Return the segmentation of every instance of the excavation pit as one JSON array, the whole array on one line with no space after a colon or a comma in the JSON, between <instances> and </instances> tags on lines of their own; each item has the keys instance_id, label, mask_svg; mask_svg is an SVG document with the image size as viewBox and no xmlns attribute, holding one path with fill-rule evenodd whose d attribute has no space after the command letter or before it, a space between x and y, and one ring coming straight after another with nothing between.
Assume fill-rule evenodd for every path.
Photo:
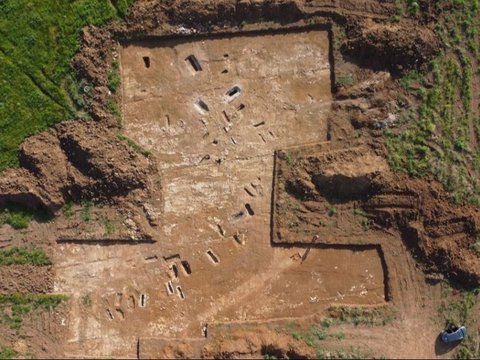
<instances>
[{"instance_id":1,"label":"excavation pit","mask_svg":"<svg viewBox=\"0 0 480 360\"><path fill-rule=\"evenodd\" d=\"M225 101L228 103L232 102L235 99L241 94L241 90L239 86L233 86L232 88L227 91L224 97Z\"/></svg>"},{"instance_id":2,"label":"excavation pit","mask_svg":"<svg viewBox=\"0 0 480 360\"><path fill-rule=\"evenodd\" d=\"M139 301L140 307L145 307L147 302L147 296L145 294L141 294L140 297Z\"/></svg>"},{"instance_id":3,"label":"excavation pit","mask_svg":"<svg viewBox=\"0 0 480 360\"><path fill-rule=\"evenodd\" d=\"M195 55L190 55L184 60L187 61L189 63L192 68L194 72L202 71L202 68L199 61L198 60Z\"/></svg>"},{"instance_id":4,"label":"excavation pit","mask_svg":"<svg viewBox=\"0 0 480 360\"><path fill-rule=\"evenodd\" d=\"M185 295L181 287L182 286L177 286L177 293L180 299L183 300L185 299Z\"/></svg>"},{"instance_id":5,"label":"excavation pit","mask_svg":"<svg viewBox=\"0 0 480 360\"><path fill-rule=\"evenodd\" d=\"M185 275L191 275L192 273L192 272L189 262L185 260L183 260L181 262L182 268L183 268L185 273L187 274Z\"/></svg>"},{"instance_id":6,"label":"excavation pit","mask_svg":"<svg viewBox=\"0 0 480 360\"><path fill-rule=\"evenodd\" d=\"M168 295L172 295L174 294L174 290L173 285L171 281L169 281L165 284L167 291Z\"/></svg>"},{"instance_id":7,"label":"excavation pit","mask_svg":"<svg viewBox=\"0 0 480 360\"><path fill-rule=\"evenodd\" d=\"M125 132L146 148L159 155L160 167L169 168L184 165L193 165L200 154L210 153L215 158L223 157L232 158L252 156L251 150L256 149L257 155L270 152L276 148L326 140L327 125L322 116L329 108L331 101L331 91L328 31L316 29L293 29L289 31L271 31L217 35L206 37L138 40L124 43L121 52L121 69L123 81L123 107ZM147 52L156 60L150 63L150 71L146 72L144 62L140 54ZM224 145L215 149L209 136L201 138L207 132ZM219 121L228 113L229 123L228 134L223 129L224 125ZM162 120L167 116L171 121L168 129ZM253 124L263 124L256 130L249 127ZM275 138L268 134L269 130L275 133ZM200 115L204 123L196 121Z\"/></svg>"},{"instance_id":8,"label":"excavation pit","mask_svg":"<svg viewBox=\"0 0 480 360\"><path fill-rule=\"evenodd\" d=\"M170 271L171 270L174 277L175 278L179 277L177 276L179 275L177 266L175 264L171 264L173 265L170 267Z\"/></svg>"},{"instance_id":9,"label":"excavation pit","mask_svg":"<svg viewBox=\"0 0 480 360\"><path fill-rule=\"evenodd\" d=\"M220 261L217 255L211 250L207 250L206 255L207 253L208 258L215 264L218 264Z\"/></svg>"},{"instance_id":10,"label":"excavation pit","mask_svg":"<svg viewBox=\"0 0 480 360\"><path fill-rule=\"evenodd\" d=\"M128 10L116 0L110 7L118 21L106 24L83 22L86 27L74 29L79 38L78 51L69 63L83 78L80 96L92 121L63 122L26 140L19 148L22 169L5 170L4 196L44 203L56 216L53 222L32 221L27 229L17 231L7 224L2 229L2 248L37 245L46 250L51 261L46 273L33 274L31 265L4 266L5 279L26 278L24 292L65 294L60 307L25 317L22 329L29 339L21 339L5 325L5 346L27 354L73 358L167 358L180 354L185 357L315 357L315 350L306 345L320 345L324 354L432 358L438 350L435 341L438 334L437 307L444 294L442 285L429 286L430 270L470 281L474 254L466 248L474 241L475 211L447 204L449 196L432 180L412 179L390 171L384 172L374 156L385 158L381 131L369 131L401 115L406 102L416 109L415 89L402 89L398 79L407 70L420 67L440 50L442 41L434 29L443 24L434 9L422 7L418 16L401 16L393 24L391 20L399 6L393 1L317 1L167 2L134 0ZM80 204L62 213L61 204L70 199L94 203L89 223ZM62 99L48 98L51 86L47 84L48 93L38 93L62 115ZM275 154L280 149L295 156L286 157L277 175ZM33 85L41 86L52 74L38 74ZM305 147L322 145L318 152L305 153ZM283 193L279 198L274 186L288 184ZM403 122L393 135L399 135L409 126ZM7 58L17 56L8 43ZM420 338L410 329L423 328Z\"/></svg>"},{"instance_id":11,"label":"excavation pit","mask_svg":"<svg viewBox=\"0 0 480 360\"><path fill-rule=\"evenodd\" d=\"M333 304L362 305L383 305L387 301L384 289L386 278L376 249L357 250L312 248L303 263L292 255L308 250L303 246L275 247L270 243L271 203L275 150L327 142L327 115L332 103L328 32L321 30L303 30L226 34L209 37L154 39L124 43L120 53L124 134L153 154L150 159L160 171L152 183L151 205L161 216L161 224L149 230L156 242L139 244L138 262L135 253L119 244L102 248L102 254L78 252L79 265L75 265L75 271L86 275L63 280L61 290L82 287L102 289L106 268L116 288L142 289L146 297L136 296L135 316L126 315L127 321L111 330L126 338L134 332L138 336L176 338L198 336L198 322L266 320L320 313ZM105 320L100 329L110 329L121 322ZM158 254L158 262L146 262L143 254ZM152 60L148 72L142 57L146 52ZM87 260L95 264L95 277L87 275L91 272ZM185 321L178 323L178 312L183 312ZM97 328L86 332L92 337ZM201 71L193 59L192 53L199 63Z\"/></svg>"},{"instance_id":12,"label":"excavation pit","mask_svg":"<svg viewBox=\"0 0 480 360\"><path fill-rule=\"evenodd\" d=\"M146 68L150 68L150 57L146 56L143 57L144 65Z\"/></svg>"}]
</instances>

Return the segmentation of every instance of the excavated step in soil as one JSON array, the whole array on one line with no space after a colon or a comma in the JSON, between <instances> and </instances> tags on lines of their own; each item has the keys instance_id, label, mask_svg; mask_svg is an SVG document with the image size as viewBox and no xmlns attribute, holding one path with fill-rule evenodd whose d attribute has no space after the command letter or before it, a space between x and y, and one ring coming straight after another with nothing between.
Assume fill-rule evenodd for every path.
<instances>
[{"instance_id":1,"label":"excavated step in soil","mask_svg":"<svg viewBox=\"0 0 480 360\"><path fill-rule=\"evenodd\" d=\"M145 338L200 337L203 323L257 321L288 317L293 318L320 312L332 304L383 305L388 300L383 256L377 247L275 248L270 244L270 221L274 149L327 141L326 113L331 104L331 93L328 32L310 30L217 36L210 38L138 41L124 44L121 53L124 123L126 135L154 154L161 172L161 183L156 191L162 220L153 244L135 244L135 252L127 245L115 244L92 251L73 243L62 243L64 257L57 262L58 290L75 294L79 304L84 293L91 293L94 306L70 328L70 341L77 342L82 338L89 339L93 353L115 353L115 344L98 336L129 338L132 333ZM128 340L133 352L136 346Z\"/></svg>"}]
</instances>

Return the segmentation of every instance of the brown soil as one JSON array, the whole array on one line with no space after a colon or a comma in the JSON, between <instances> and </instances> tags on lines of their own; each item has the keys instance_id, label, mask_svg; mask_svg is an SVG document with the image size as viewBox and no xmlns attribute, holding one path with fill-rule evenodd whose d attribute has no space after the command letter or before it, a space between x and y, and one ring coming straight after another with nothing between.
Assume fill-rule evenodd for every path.
<instances>
[{"instance_id":1,"label":"brown soil","mask_svg":"<svg viewBox=\"0 0 480 360\"><path fill-rule=\"evenodd\" d=\"M0 180L0 206L13 202L36 208L41 207L56 215L54 222L32 223L27 230L0 229L1 246L41 244L52 254L53 268L8 267L0 270L6 292L61 292L71 297L67 304L39 327L35 322L25 324L25 331L37 336L28 349L41 356L94 357L212 357L219 358L268 356L303 358L315 357L314 349L271 324L294 322L306 328L328 314L332 305L387 308L399 314L393 323L384 327L338 326L347 336L341 346L359 346L373 356L429 358L440 354L433 347L440 327L434 320L441 296L438 286L427 283L425 272L438 272L472 287L480 282L478 260L469 249L478 231L478 209L450 205L445 191L433 181L392 174L387 166L380 129L394 125L402 91L394 78L405 70L424 66L439 49L430 18L404 19L394 25L389 20L396 12L394 1L172 1L138 0L124 23L83 29L82 46L71 64L91 86L87 100L92 121L65 122L26 140L21 149L21 168L4 171ZM122 105L124 134L152 153L146 158L117 137L118 122L107 106L112 99ZM122 90L112 95L107 86L113 58L121 63ZM70 215L58 211L68 202L93 201L91 213L77 204ZM27 352L13 332L1 331L9 343ZM24 282L13 280L29 271L37 273ZM203 68L198 70L189 56L194 55ZM227 94L238 85L241 94ZM332 351L339 343L325 342Z\"/></svg>"},{"instance_id":2,"label":"brown soil","mask_svg":"<svg viewBox=\"0 0 480 360\"><path fill-rule=\"evenodd\" d=\"M305 359L314 358L316 355L314 350L302 341L295 340L289 335L278 333L267 328L257 327L254 332L248 331L235 331L226 335L213 338L211 342L204 347L202 351L202 357L207 358L241 358L250 357L255 358L269 356L278 358L301 359Z\"/></svg>"},{"instance_id":3,"label":"brown soil","mask_svg":"<svg viewBox=\"0 0 480 360\"><path fill-rule=\"evenodd\" d=\"M471 249L477 238L480 212L474 207L452 205L449 196L437 182L410 178L401 174L392 174L381 157L370 152L362 144L332 151L330 146L304 148L278 152L276 166L277 177L275 190L274 243L292 242L311 243L311 236L320 235L319 243L337 242L347 232L357 232L373 225L393 231L397 231L408 248L421 254L430 271L443 273L446 277L468 286L478 286L480 279L480 269L477 256ZM326 226L334 221L335 226Z\"/></svg>"},{"instance_id":4,"label":"brown soil","mask_svg":"<svg viewBox=\"0 0 480 360\"><path fill-rule=\"evenodd\" d=\"M51 266L14 265L9 266L0 266L0 293L49 293L53 291L54 277Z\"/></svg>"},{"instance_id":5,"label":"brown soil","mask_svg":"<svg viewBox=\"0 0 480 360\"><path fill-rule=\"evenodd\" d=\"M394 74L397 74L413 68L420 68L426 65L438 50L440 46L440 42L435 35L430 29L423 27L416 27L416 31L409 31L406 24L385 24L379 23L371 19L363 19L350 23L346 27L348 40L343 44L341 49L343 53L365 67L371 68L377 71L387 69Z\"/></svg>"},{"instance_id":6,"label":"brown soil","mask_svg":"<svg viewBox=\"0 0 480 360\"><path fill-rule=\"evenodd\" d=\"M116 197L127 195L132 189L143 189L147 187L147 175L149 171L149 161L143 156L136 153L124 142L118 139L114 131L109 130L100 124L83 121L70 121L58 125L47 131L31 137L24 142L20 150L20 158L22 169L15 169L4 171L0 185L0 204L21 203L29 207L45 209L52 213L56 213L67 201L115 201Z\"/></svg>"},{"instance_id":7,"label":"brown soil","mask_svg":"<svg viewBox=\"0 0 480 360\"><path fill-rule=\"evenodd\" d=\"M376 222L388 228L393 227L398 228L407 246L415 250L418 248L423 258L433 271L442 272L446 276L466 286L475 287L480 283L480 266L477 255L471 250L479 232L480 211L475 207L451 205L450 198L439 184L434 181L424 181L417 179L411 179L398 174L387 174L380 177L373 182L374 189L379 189L362 205L368 212L374 215Z\"/></svg>"}]
</instances>

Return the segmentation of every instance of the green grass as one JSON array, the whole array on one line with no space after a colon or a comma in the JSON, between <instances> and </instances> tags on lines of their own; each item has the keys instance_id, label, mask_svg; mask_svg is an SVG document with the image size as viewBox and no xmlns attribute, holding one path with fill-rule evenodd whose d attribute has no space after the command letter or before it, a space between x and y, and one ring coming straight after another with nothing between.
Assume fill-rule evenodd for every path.
<instances>
[{"instance_id":1,"label":"green grass","mask_svg":"<svg viewBox=\"0 0 480 360\"><path fill-rule=\"evenodd\" d=\"M362 228L364 231L368 231L370 228L370 220L367 218L365 217L360 220L360 224Z\"/></svg>"},{"instance_id":2,"label":"green grass","mask_svg":"<svg viewBox=\"0 0 480 360\"><path fill-rule=\"evenodd\" d=\"M321 342L327 339L334 339L341 340L345 339L345 333L332 333L328 331L328 327L320 326L311 326L308 330L304 331L295 331L292 326L289 330L291 335L295 340L301 340L305 342L309 346L315 349L319 353L325 353Z\"/></svg>"},{"instance_id":3,"label":"green grass","mask_svg":"<svg viewBox=\"0 0 480 360\"><path fill-rule=\"evenodd\" d=\"M87 295L84 295L81 299L82 304L86 307L90 307L92 305L92 301L91 296L90 294L85 294Z\"/></svg>"},{"instance_id":4,"label":"green grass","mask_svg":"<svg viewBox=\"0 0 480 360\"><path fill-rule=\"evenodd\" d=\"M106 105L108 112L109 112L113 115L114 115L118 122L120 123L121 119L121 112L119 107L117 103L113 98L109 98L107 101Z\"/></svg>"},{"instance_id":5,"label":"green grass","mask_svg":"<svg viewBox=\"0 0 480 360\"><path fill-rule=\"evenodd\" d=\"M279 359L277 357L273 355L265 354L263 357L264 360L275 360Z\"/></svg>"},{"instance_id":6,"label":"green grass","mask_svg":"<svg viewBox=\"0 0 480 360\"><path fill-rule=\"evenodd\" d=\"M13 349L9 347L0 346L0 359L6 359L4 360L12 359L16 358L19 354Z\"/></svg>"},{"instance_id":7,"label":"green grass","mask_svg":"<svg viewBox=\"0 0 480 360\"><path fill-rule=\"evenodd\" d=\"M306 332L294 332L292 333L292 337L296 340L303 340L310 346L315 346L316 342L324 340L328 338L328 333L324 330L315 326L313 326Z\"/></svg>"},{"instance_id":8,"label":"green grass","mask_svg":"<svg viewBox=\"0 0 480 360\"><path fill-rule=\"evenodd\" d=\"M63 295L41 294L27 294L17 293L15 294L0 294L0 324L7 325L9 328L18 332L22 326L24 317L34 312L42 312L54 309L63 301L67 300L67 297Z\"/></svg>"},{"instance_id":9,"label":"green grass","mask_svg":"<svg viewBox=\"0 0 480 360\"><path fill-rule=\"evenodd\" d=\"M455 8L439 21L436 28L439 38L444 41L445 49L431 64L429 72L424 74L414 70L399 80L403 87L420 100L418 105L400 112L401 125L398 131L386 130L386 143L389 154L389 162L393 169L405 172L412 176L434 175L452 195L452 199L457 203L469 202L480 206L480 182L477 174L480 170L480 146L471 149L472 139L478 143L480 139L480 126L479 109L473 107L473 84L479 82L478 73L474 73L476 63L480 60L478 28L480 28L480 18L477 0L468 0L455 3ZM438 7L446 2L438 1Z\"/></svg>"},{"instance_id":10,"label":"green grass","mask_svg":"<svg viewBox=\"0 0 480 360\"><path fill-rule=\"evenodd\" d=\"M327 351L321 349L317 351L317 358L320 359L367 359L373 357L361 349L351 346L346 349L338 349L331 351Z\"/></svg>"},{"instance_id":11,"label":"green grass","mask_svg":"<svg viewBox=\"0 0 480 360\"><path fill-rule=\"evenodd\" d=\"M35 210L16 204L10 204L0 210L0 227L7 223L15 229L24 229L28 227L30 221L34 220L38 222L46 222L52 219L52 216L42 210Z\"/></svg>"},{"instance_id":12,"label":"green grass","mask_svg":"<svg viewBox=\"0 0 480 360\"><path fill-rule=\"evenodd\" d=\"M390 20L390 21L395 23L400 21L405 11L404 6L405 8L404 0L395 0L395 5L396 11L395 16L394 14Z\"/></svg>"},{"instance_id":13,"label":"green grass","mask_svg":"<svg viewBox=\"0 0 480 360\"><path fill-rule=\"evenodd\" d=\"M480 292L480 288L475 290L463 292L460 296L451 301L444 302L439 308L439 313L444 323L445 328L451 325L455 326L459 326L463 325L467 327L468 335L460 344L457 350L456 357L460 359L476 359L480 358L480 331L477 323L478 305L476 308L477 297Z\"/></svg>"},{"instance_id":14,"label":"green grass","mask_svg":"<svg viewBox=\"0 0 480 360\"><path fill-rule=\"evenodd\" d=\"M81 212L81 219L85 222L89 222L91 219L91 213L92 203L87 201L87 202L84 203Z\"/></svg>"},{"instance_id":15,"label":"green grass","mask_svg":"<svg viewBox=\"0 0 480 360\"><path fill-rule=\"evenodd\" d=\"M27 228L31 220L29 216L27 216L23 213L18 213L11 212L4 214L4 223L11 225L14 229L23 229Z\"/></svg>"},{"instance_id":16,"label":"green grass","mask_svg":"<svg viewBox=\"0 0 480 360\"><path fill-rule=\"evenodd\" d=\"M105 234L105 235L109 235L113 234L113 233L115 229L113 222L109 219L107 218L103 218L101 219L104 226Z\"/></svg>"},{"instance_id":17,"label":"green grass","mask_svg":"<svg viewBox=\"0 0 480 360\"><path fill-rule=\"evenodd\" d=\"M353 211L354 215L359 216L360 218L360 225L361 225L363 230L367 232L370 228L370 222L369 215L363 210L359 208L355 208Z\"/></svg>"},{"instance_id":18,"label":"green grass","mask_svg":"<svg viewBox=\"0 0 480 360\"><path fill-rule=\"evenodd\" d=\"M286 152L286 156L285 160L288 167L293 169L303 158L298 152Z\"/></svg>"},{"instance_id":19,"label":"green grass","mask_svg":"<svg viewBox=\"0 0 480 360\"><path fill-rule=\"evenodd\" d=\"M390 309L380 308L365 308L341 306L330 308L330 309L333 316L329 323L332 324L352 324L356 326L362 325L369 326L384 326L392 322L395 318L395 314Z\"/></svg>"},{"instance_id":20,"label":"green grass","mask_svg":"<svg viewBox=\"0 0 480 360\"><path fill-rule=\"evenodd\" d=\"M471 246L471 249L476 255L480 257L480 235L478 236L477 237L475 243L474 242Z\"/></svg>"},{"instance_id":21,"label":"green grass","mask_svg":"<svg viewBox=\"0 0 480 360\"><path fill-rule=\"evenodd\" d=\"M354 208L353 213L354 215L362 217L369 217L369 214L362 209L360 208Z\"/></svg>"},{"instance_id":22,"label":"green grass","mask_svg":"<svg viewBox=\"0 0 480 360\"><path fill-rule=\"evenodd\" d=\"M133 140L122 134L117 134L117 138L122 141L125 141L134 151L143 155L146 157L150 156L151 154L151 152L143 148L137 143Z\"/></svg>"},{"instance_id":23,"label":"green grass","mask_svg":"<svg viewBox=\"0 0 480 360\"><path fill-rule=\"evenodd\" d=\"M419 3L415 0L407 0L407 6L408 12L412 15L416 15L418 12L420 8Z\"/></svg>"},{"instance_id":24,"label":"green grass","mask_svg":"<svg viewBox=\"0 0 480 360\"><path fill-rule=\"evenodd\" d=\"M69 201L63 206L62 211L65 217L68 218L72 217L74 213L73 206L74 208L74 203L71 201Z\"/></svg>"},{"instance_id":25,"label":"green grass","mask_svg":"<svg viewBox=\"0 0 480 360\"><path fill-rule=\"evenodd\" d=\"M107 0L86 0L68 1L46 0L2 0L0 4L0 71L1 75L0 84L0 169L18 165L17 148L24 138L43 130L58 122L76 117L81 100L73 98L78 89L76 77L69 65L72 58L79 47L81 28L89 24L99 26L111 20L123 17L133 0L119 0L111 2Z\"/></svg>"},{"instance_id":26,"label":"green grass","mask_svg":"<svg viewBox=\"0 0 480 360\"><path fill-rule=\"evenodd\" d=\"M43 250L37 248L29 249L17 247L12 248L7 250L0 250L0 265L22 265L29 264L39 266L51 265L51 261Z\"/></svg>"},{"instance_id":27,"label":"green grass","mask_svg":"<svg viewBox=\"0 0 480 360\"><path fill-rule=\"evenodd\" d=\"M327 214L329 214L327 215L331 217L337 214L337 209L334 207L330 207L332 208L329 208Z\"/></svg>"},{"instance_id":28,"label":"green grass","mask_svg":"<svg viewBox=\"0 0 480 360\"><path fill-rule=\"evenodd\" d=\"M115 59L112 63L112 68L108 76L108 88L112 91L110 92L114 93L117 91L120 86L121 80L119 70L119 62Z\"/></svg>"},{"instance_id":29,"label":"green grass","mask_svg":"<svg viewBox=\"0 0 480 360\"><path fill-rule=\"evenodd\" d=\"M306 330L301 330L296 322L288 322L285 329L295 340L300 340L304 342L315 350L319 359L347 359L370 358L371 356L360 349L353 347L345 347L341 346L334 349L325 349L323 342L328 339L336 339L339 343L347 337L343 332L332 332L332 326L343 324L349 324L373 326L383 326L392 321L394 317L390 309L370 309L343 307L335 307L330 309L331 313L336 317L329 317L322 319L318 325L315 325ZM331 347L331 341L328 346Z\"/></svg>"},{"instance_id":30,"label":"green grass","mask_svg":"<svg viewBox=\"0 0 480 360\"><path fill-rule=\"evenodd\" d=\"M30 294L16 293L14 294L0 294L0 307L11 306L31 306L30 310L34 309L38 309L47 310L56 308L61 302L68 299L65 295L41 294Z\"/></svg>"},{"instance_id":31,"label":"green grass","mask_svg":"<svg viewBox=\"0 0 480 360\"><path fill-rule=\"evenodd\" d=\"M342 348L331 350L327 350L324 348L323 341L329 339L335 339L339 341L346 339L345 333L341 332L336 333L329 330L331 326L337 323L334 319L326 318L321 321L319 325L315 325L304 331L298 329L298 325L294 323L287 324L286 330L288 331L295 340L302 340L309 346L315 349L318 359L347 359L366 358L370 357L362 351L354 347Z\"/></svg>"},{"instance_id":32,"label":"green grass","mask_svg":"<svg viewBox=\"0 0 480 360\"><path fill-rule=\"evenodd\" d=\"M338 87L347 87L353 84L354 84L355 81L351 74L342 74L335 79L335 86Z\"/></svg>"}]
</instances>

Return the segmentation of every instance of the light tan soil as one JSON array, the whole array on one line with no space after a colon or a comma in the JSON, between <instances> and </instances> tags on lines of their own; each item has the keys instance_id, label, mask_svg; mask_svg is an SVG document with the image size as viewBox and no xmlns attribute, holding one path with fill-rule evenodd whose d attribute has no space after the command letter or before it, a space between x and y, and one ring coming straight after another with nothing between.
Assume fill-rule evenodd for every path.
<instances>
[{"instance_id":1,"label":"light tan soil","mask_svg":"<svg viewBox=\"0 0 480 360\"><path fill-rule=\"evenodd\" d=\"M0 231L1 246L41 243L52 256L54 277L53 288L39 276L20 288L26 291L52 291L69 295L65 308L51 314L53 326L39 331L29 350L52 356L107 358L212 357L260 357L266 355L312 358L316 352L303 341L293 339L284 325L292 322L305 329L328 315L330 306L382 307L395 314L395 319L385 326L335 325L335 331L344 331L346 339L322 343L328 351L357 347L371 356L430 358L448 353L438 345L437 336L443 325L435 320L441 296L440 286L427 282L424 270L437 271L470 284L478 283L479 266L467 249L476 234L478 213L475 209L450 206L439 184L390 174L377 128L394 120L399 88L394 75L427 62L439 47L428 19L404 20L394 26L388 20L395 12L395 3L375 1L208 1L157 1L137 0L124 24L84 28L82 47L72 65L94 85L89 111L96 122L65 123L27 140L22 148L22 169L10 170L0 179L0 202L16 201L46 208L57 216L54 221L15 231L5 225ZM117 137L116 119L105 110L111 98L121 102L123 133L151 154L141 155ZM110 96L107 86L112 58L120 62L122 93ZM85 205L75 205L71 215L59 210L69 200L94 202L87 221ZM344 74L352 75L353 83L348 85L336 81ZM0 268L0 274L9 279L16 270ZM21 349L14 334L8 333L8 341ZM114 41L112 33L129 40ZM27 332L36 325L26 324Z\"/></svg>"}]
</instances>

